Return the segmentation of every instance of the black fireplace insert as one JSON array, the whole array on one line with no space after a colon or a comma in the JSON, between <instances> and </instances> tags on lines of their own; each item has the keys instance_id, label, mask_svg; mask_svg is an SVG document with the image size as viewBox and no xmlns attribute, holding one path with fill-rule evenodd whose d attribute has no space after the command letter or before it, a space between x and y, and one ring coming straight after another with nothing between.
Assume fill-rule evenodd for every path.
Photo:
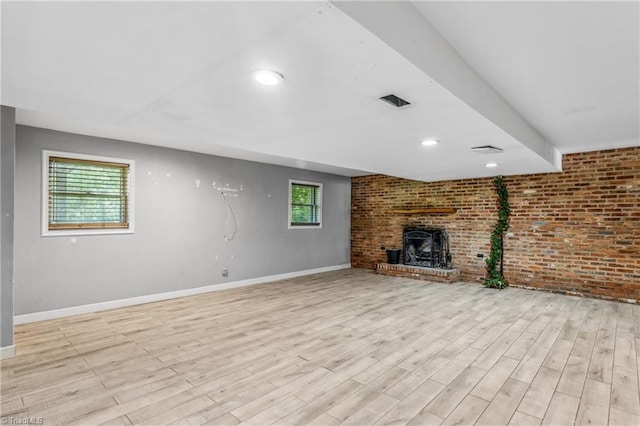
<instances>
[{"instance_id":1,"label":"black fireplace insert","mask_svg":"<svg viewBox=\"0 0 640 426\"><path fill-rule=\"evenodd\" d=\"M445 231L441 229L406 229L403 233L403 263L407 265L419 266L435 268L451 269L451 255L449 251L449 246L448 237Z\"/></svg>"}]
</instances>

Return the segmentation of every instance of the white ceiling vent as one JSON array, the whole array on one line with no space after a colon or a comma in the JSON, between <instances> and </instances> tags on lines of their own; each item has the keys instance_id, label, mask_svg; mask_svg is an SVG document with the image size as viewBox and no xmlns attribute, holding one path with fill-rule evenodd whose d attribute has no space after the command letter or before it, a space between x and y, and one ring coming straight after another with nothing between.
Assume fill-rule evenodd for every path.
<instances>
[{"instance_id":1,"label":"white ceiling vent","mask_svg":"<svg viewBox=\"0 0 640 426\"><path fill-rule=\"evenodd\" d=\"M489 145L484 145L486 146L481 146L473 147L470 149L474 152L482 154L495 154L502 153L504 149Z\"/></svg>"},{"instance_id":2,"label":"white ceiling vent","mask_svg":"<svg viewBox=\"0 0 640 426\"><path fill-rule=\"evenodd\" d=\"M379 98L380 100L385 102L397 108L401 108L404 107L409 106L412 104L411 103L393 94L390 94Z\"/></svg>"}]
</instances>

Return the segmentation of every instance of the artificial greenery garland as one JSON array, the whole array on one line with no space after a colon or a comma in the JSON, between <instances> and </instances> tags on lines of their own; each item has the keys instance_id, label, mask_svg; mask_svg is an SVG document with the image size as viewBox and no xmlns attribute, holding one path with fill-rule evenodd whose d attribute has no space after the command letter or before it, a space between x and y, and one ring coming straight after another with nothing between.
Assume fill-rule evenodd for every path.
<instances>
[{"instance_id":1,"label":"artificial greenery garland","mask_svg":"<svg viewBox=\"0 0 640 426\"><path fill-rule=\"evenodd\" d=\"M508 284L503 274L503 244L504 236L509 227L509 222L510 208L508 198L508 192L503 180L503 176L498 176L493 181L497 194L498 218L491 235L491 251L489 256L486 260L486 277L483 284L487 287L501 289L509 285Z\"/></svg>"}]
</instances>

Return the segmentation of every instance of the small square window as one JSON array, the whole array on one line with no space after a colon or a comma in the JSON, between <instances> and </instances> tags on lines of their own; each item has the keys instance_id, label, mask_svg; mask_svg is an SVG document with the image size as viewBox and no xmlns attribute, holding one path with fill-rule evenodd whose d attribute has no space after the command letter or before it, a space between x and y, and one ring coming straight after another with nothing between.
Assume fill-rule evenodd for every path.
<instances>
[{"instance_id":1,"label":"small square window","mask_svg":"<svg viewBox=\"0 0 640 426\"><path fill-rule=\"evenodd\" d=\"M289 229L306 228L315 228L317 229L322 227L322 183L317 183L293 180L289 180Z\"/></svg>"},{"instance_id":2,"label":"small square window","mask_svg":"<svg viewBox=\"0 0 640 426\"><path fill-rule=\"evenodd\" d=\"M120 233L133 233L133 181L134 161L78 154L48 151L43 151L43 228L42 232L44 236L63 235L78 235Z\"/></svg>"}]
</instances>

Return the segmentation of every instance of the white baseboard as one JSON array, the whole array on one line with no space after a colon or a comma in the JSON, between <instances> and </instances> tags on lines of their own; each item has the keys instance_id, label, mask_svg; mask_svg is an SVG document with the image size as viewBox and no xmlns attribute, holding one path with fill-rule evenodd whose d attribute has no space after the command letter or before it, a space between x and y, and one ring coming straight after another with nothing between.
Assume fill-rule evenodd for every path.
<instances>
[{"instance_id":1,"label":"white baseboard","mask_svg":"<svg viewBox=\"0 0 640 426\"><path fill-rule=\"evenodd\" d=\"M15 357L16 353L15 349L15 345L11 345L11 346L0 347L0 360L3 360Z\"/></svg>"},{"instance_id":2,"label":"white baseboard","mask_svg":"<svg viewBox=\"0 0 640 426\"><path fill-rule=\"evenodd\" d=\"M314 274L350 268L351 264L343 264L331 266L255 278L232 282L174 291L130 298L84 305L52 310L19 315L14 316L14 325L47 320L81 314L90 313L123 307L182 297L235 288L276 281Z\"/></svg>"}]
</instances>

